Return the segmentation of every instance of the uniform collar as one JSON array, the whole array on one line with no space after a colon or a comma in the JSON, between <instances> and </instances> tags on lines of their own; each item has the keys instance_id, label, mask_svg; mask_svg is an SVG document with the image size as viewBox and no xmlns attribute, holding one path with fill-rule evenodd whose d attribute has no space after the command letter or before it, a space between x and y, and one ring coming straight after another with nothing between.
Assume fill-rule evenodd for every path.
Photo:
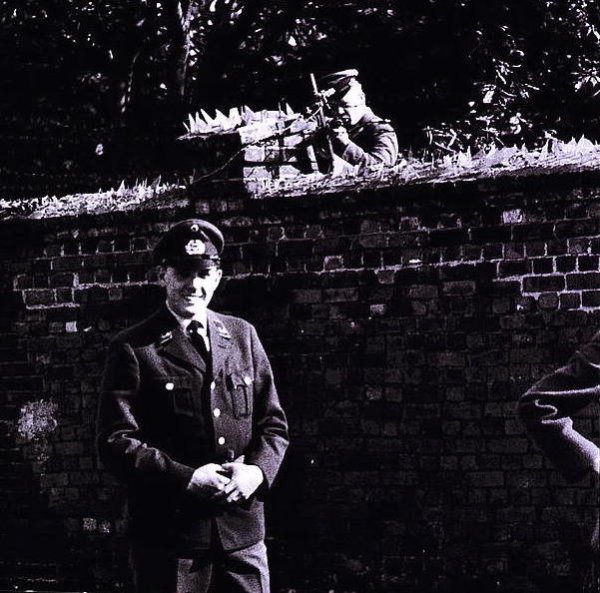
<instances>
[{"instance_id":1,"label":"uniform collar","mask_svg":"<svg viewBox=\"0 0 600 593\"><path fill-rule=\"evenodd\" d=\"M192 320L198 321L204 329L206 331L208 327L207 311L205 310L203 315L191 317L192 318L185 318L176 313L169 305L168 301L165 301L166 308L172 315L178 323L185 333Z\"/></svg>"}]
</instances>

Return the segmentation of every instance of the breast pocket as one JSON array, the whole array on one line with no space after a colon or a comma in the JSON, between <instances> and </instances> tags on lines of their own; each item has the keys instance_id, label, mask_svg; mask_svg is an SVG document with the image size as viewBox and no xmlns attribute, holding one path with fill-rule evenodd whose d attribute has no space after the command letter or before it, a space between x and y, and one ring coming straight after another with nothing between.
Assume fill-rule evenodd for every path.
<instances>
[{"instance_id":1,"label":"breast pocket","mask_svg":"<svg viewBox=\"0 0 600 593\"><path fill-rule=\"evenodd\" d=\"M253 380L250 373L237 371L232 373L227 376L227 384L231 402L232 411L235 418L246 418L252 415L253 387Z\"/></svg>"},{"instance_id":2,"label":"breast pocket","mask_svg":"<svg viewBox=\"0 0 600 593\"><path fill-rule=\"evenodd\" d=\"M166 376L156 381L158 389L162 392L174 414L178 415L191 416L195 416L195 410L191 378L178 376Z\"/></svg>"}]
</instances>

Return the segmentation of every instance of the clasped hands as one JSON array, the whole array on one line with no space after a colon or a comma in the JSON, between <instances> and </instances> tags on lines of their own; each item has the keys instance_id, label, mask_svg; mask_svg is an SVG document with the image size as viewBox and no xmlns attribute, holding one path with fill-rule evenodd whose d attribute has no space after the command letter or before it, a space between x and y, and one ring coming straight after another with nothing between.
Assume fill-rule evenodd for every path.
<instances>
[{"instance_id":1,"label":"clasped hands","mask_svg":"<svg viewBox=\"0 0 600 593\"><path fill-rule=\"evenodd\" d=\"M258 466L235 461L222 464L210 463L196 469L187 487L188 491L202 498L216 502L222 502L228 504L235 503L246 500L255 492L264 479L262 471Z\"/></svg>"}]
</instances>

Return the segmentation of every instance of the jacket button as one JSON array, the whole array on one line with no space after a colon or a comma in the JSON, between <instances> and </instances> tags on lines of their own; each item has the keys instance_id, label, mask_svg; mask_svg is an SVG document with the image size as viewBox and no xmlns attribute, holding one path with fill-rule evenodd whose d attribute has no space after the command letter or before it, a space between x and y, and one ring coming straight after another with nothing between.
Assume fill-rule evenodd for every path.
<instances>
[{"instance_id":1,"label":"jacket button","mask_svg":"<svg viewBox=\"0 0 600 593\"><path fill-rule=\"evenodd\" d=\"M222 437L219 437L217 442L218 442L219 445L224 445L225 443L225 438L221 436Z\"/></svg>"},{"instance_id":2,"label":"jacket button","mask_svg":"<svg viewBox=\"0 0 600 593\"><path fill-rule=\"evenodd\" d=\"M252 379L248 376L246 374L243 379L245 384L248 386L252 383Z\"/></svg>"},{"instance_id":3,"label":"jacket button","mask_svg":"<svg viewBox=\"0 0 600 593\"><path fill-rule=\"evenodd\" d=\"M215 418L219 418L221 414L221 410L219 408L215 408L213 411L213 414Z\"/></svg>"},{"instance_id":4,"label":"jacket button","mask_svg":"<svg viewBox=\"0 0 600 593\"><path fill-rule=\"evenodd\" d=\"M172 382L167 382L165 385L165 389L168 391L172 391L174 388L174 383Z\"/></svg>"},{"instance_id":5,"label":"jacket button","mask_svg":"<svg viewBox=\"0 0 600 593\"><path fill-rule=\"evenodd\" d=\"M210 389L213 390L215 389L216 385L215 381L212 381L210 385Z\"/></svg>"}]
</instances>

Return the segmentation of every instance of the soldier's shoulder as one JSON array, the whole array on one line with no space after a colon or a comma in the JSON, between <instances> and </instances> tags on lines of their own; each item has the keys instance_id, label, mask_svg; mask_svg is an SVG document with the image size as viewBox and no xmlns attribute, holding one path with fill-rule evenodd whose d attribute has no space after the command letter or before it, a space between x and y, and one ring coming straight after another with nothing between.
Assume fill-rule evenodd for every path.
<instances>
[{"instance_id":1,"label":"soldier's shoulder","mask_svg":"<svg viewBox=\"0 0 600 593\"><path fill-rule=\"evenodd\" d=\"M374 119L372 123L380 131L384 131L395 132L390 120L381 118L377 116L374 116L378 119Z\"/></svg>"},{"instance_id":2,"label":"soldier's shoulder","mask_svg":"<svg viewBox=\"0 0 600 593\"><path fill-rule=\"evenodd\" d=\"M159 319L162 313L158 311L130 327L118 332L111 340L111 345L129 344L132 348L139 348L150 344L156 341L161 325Z\"/></svg>"},{"instance_id":3,"label":"soldier's shoulder","mask_svg":"<svg viewBox=\"0 0 600 593\"><path fill-rule=\"evenodd\" d=\"M214 321L217 326L221 325L228 329L235 331L248 331L252 328L252 324L244 319L239 317L227 314L211 311L212 316L213 314Z\"/></svg>"},{"instance_id":4,"label":"soldier's shoulder","mask_svg":"<svg viewBox=\"0 0 600 593\"><path fill-rule=\"evenodd\" d=\"M390 120L383 118L377 115L372 112L367 114L365 121L365 126L378 133L385 133L389 132L394 133L396 132L391 124Z\"/></svg>"}]
</instances>

